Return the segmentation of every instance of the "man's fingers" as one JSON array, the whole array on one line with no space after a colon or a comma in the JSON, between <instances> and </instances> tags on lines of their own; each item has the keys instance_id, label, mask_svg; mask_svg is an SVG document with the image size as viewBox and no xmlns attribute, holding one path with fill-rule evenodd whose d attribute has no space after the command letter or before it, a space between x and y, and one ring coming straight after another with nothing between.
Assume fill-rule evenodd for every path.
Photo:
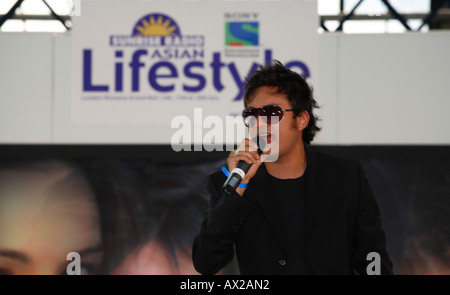
<instances>
[{"instance_id":1,"label":"man's fingers","mask_svg":"<svg viewBox=\"0 0 450 295\"><path fill-rule=\"evenodd\" d=\"M235 157L236 159L236 163L242 160L250 164L251 164L255 163L257 159L254 158L253 155L246 153L240 153L239 155Z\"/></svg>"},{"instance_id":2,"label":"man's fingers","mask_svg":"<svg viewBox=\"0 0 450 295\"><path fill-rule=\"evenodd\" d=\"M241 160L243 160L250 164L252 164L256 162L259 158L259 157L258 153L254 152L242 151L238 151L237 153L233 151L234 152L230 153L230 158L234 163L238 163Z\"/></svg>"}]
</instances>

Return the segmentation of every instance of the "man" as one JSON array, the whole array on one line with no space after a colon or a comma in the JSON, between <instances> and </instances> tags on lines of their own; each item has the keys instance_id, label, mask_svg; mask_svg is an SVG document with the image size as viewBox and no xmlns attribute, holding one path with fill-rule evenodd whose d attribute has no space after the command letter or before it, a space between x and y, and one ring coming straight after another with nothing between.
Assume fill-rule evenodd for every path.
<instances>
[{"instance_id":1,"label":"man","mask_svg":"<svg viewBox=\"0 0 450 295\"><path fill-rule=\"evenodd\" d=\"M386 250L386 242L378 207L359 162L312 151L306 148L320 129L313 111L317 104L312 95L312 90L303 78L276 61L271 65L254 72L246 84L244 102L246 108L242 114L248 124L247 116L255 116L259 134L266 143L278 142L278 159L273 162L263 162L264 153L260 155L255 150L255 143L245 139L238 151L231 152L227 160L228 171L232 171L240 160L252 164L242 181L243 185L230 194L225 194L222 187L227 177L221 170L208 176L207 187L211 195L208 216L194 242L193 251L193 260L196 270L203 274L214 274L230 262L235 252L241 274L362 274L372 270L372 260L379 263L380 274L392 274L392 263ZM271 115L278 118L272 127ZM371 252L380 258L373 260Z\"/></svg>"}]
</instances>

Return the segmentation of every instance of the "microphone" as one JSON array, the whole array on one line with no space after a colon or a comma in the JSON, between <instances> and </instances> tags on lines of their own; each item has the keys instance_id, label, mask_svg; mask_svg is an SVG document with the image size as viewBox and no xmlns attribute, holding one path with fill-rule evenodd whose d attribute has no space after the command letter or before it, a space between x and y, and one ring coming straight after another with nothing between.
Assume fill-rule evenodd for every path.
<instances>
[{"instance_id":1,"label":"microphone","mask_svg":"<svg viewBox=\"0 0 450 295\"><path fill-rule=\"evenodd\" d=\"M234 192L245 176L246 172L248 171L252 164L250 164L242 160L240 160L236 166L230 173L229 177L228 178L225 182L223 186L224 191L228 194L232 194ZM253 141L257 143L258 149L257 151L259 155L261 155L265 145L265 142L258 137L257 137L252 140Z\"/></svg>"}]
</instances>

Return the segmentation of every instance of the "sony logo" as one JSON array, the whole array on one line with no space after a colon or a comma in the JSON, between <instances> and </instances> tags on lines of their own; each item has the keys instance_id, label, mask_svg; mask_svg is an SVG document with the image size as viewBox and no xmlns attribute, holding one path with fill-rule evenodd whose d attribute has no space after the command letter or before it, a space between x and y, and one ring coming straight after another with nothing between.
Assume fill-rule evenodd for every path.
<instances>
[{"instance_id":1,"label":"sony logo","mask_svg":"<svg viewBox=\"0 0 450 295\"><path fill-rule=\"evenodd\" d=\"M228 12L224 13L225 20L257 20L259 15L259 13L257 12Z\"/></svg>"}]
</instances>

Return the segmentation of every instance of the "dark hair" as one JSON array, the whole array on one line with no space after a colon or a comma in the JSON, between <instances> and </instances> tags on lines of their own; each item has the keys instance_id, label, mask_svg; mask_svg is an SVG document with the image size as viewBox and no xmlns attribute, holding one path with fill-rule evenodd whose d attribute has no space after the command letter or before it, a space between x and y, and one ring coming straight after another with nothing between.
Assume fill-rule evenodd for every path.
<instances>
[{"instance_id":1,"label":"dark hair","mask_svg":"<svg viewBox=\"0 0 450 295\"><path fill-rule=\"evenodd\" d=\"M110 273L136 245L139 241L140 236L139 229L139 217L143 215L142 211L143 193L143 180L136 168L135 162L115 159L80 159L78 161L84 172L96 196L99 207L103 244L103 261L97 273L102 275Z\"/></svg>"},{"instance_id":2,"label":"dark hair","mask_svg":"<svg viewBox=\"0 0 450 295\"><path fill-rule=\"evenodd\" d=\"M149 159L136 159L112 159L86 160L85 169L95 193L103 202L114 201L101 216L105 219L104 238L105 260L98 274L109 274L134 250L145 246L147 242L153 240L159 242L172 257L178 267L177 249L190 256L190 248L206 215L208 205L207 192L202 181L208 174L204 167L195 164L190 165L159 163Z\"/></svg>"},{"instance_id":3,"label":"dark hair","mask_svg":"<svg viewBox=\"0 0 450 295\"><path fill-rule=\"evenodd\" d=\"M317 126L318 118L313 112L313 109L319 107L313 96L313 92L312 89L305 80L305 79L295 72L285 67L281 62L274 60L273 65L261 66L259 70L253 72L248 79L245 88L244 103L246 107L253 98L253 95L257 88L265 86L273 87L275 91L274 94L285 94L292 107L294 110L294 117L304 110L308 112L310 116L310 120L308 125L303 131L303 140L305 144L310 144L314 137L316 132L320 131L320 127Z\"/></svg>"}]
</instances>

